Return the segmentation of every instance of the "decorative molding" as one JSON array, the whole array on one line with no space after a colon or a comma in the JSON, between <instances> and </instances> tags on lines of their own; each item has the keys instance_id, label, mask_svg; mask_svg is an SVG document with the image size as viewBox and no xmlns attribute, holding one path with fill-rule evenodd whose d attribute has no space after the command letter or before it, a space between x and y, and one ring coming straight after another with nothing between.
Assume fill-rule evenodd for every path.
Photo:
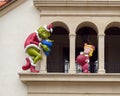
<instances>
[{"instance_id":1,"label":"decorative molding","mask_svg":"<svg viewBox=\"0 0 120 96\"><path fill-rule=\"evenodd\" d=\"M74 74L58 73L51 73L43 74L27 73L19 73L20 79L21 81L25 83L30 82L44 82L42 81L47 82L55 82L53 81L58 82L100 82L98 83L103 82L119 82L120 84L120 76L119 72L118 74L116 73L115 75L115 73L99 74L95 73L89 74L82 73L78 74Z\"/></svg>"},{"instance_id":2,"label":"decorative molding","mask_svg":"<svg viewBox=\"0 0 120 96\"><path fill-rule=\"evenodd\" d=\"M14 0L10 2L4 6L0 8L0 17L7 13L19 5L25 1L26 0Z\"/></svg>"},{"instance_id":3,"label":"decorative molding","mask_svg":"<svg viewBox=\"0 0 120 96\"><path fill-rule=\"evenodd\" d=\"M100 37L104 37L106 35L103 33L99 33L98 36Z\"/></svg>"},{"instance_id":4,"label":"decorative molding","mask_svg":"<svg viewBox=\"0 0 120 96\"><path fill-rule=\"evenodd\" d=\"M77 35L75 34L69 34L70 37L75 37Z\"/></svg>"},{"instance_id":5,"label":"decorative molding","mask_svg":"<svg viewBox=\"0 0 120 96\"><path fill-rule=\"evenodd\" d=\"M40 15L43 16L120 16L120 0L100 0L102 1L98 0L33 0L34 5L39 11L40 9Z\"/></svg>"},{"instance_id":6,"label":"decorative molding","mask_svg":"<svg viewBox=\"0 0 120 96\"><path fill-rule=\"evenodd\" d=\"M40 74L28 73L19 73L20 79L21 81L27 85L28 89L28 96L62 96L82 96L120 96L120 74L96 74L98 73L94 74L73 74L55 73Z\"/></svg>"},{"instance_id":7,"label":"decorative molding","mask_svg":"<svg viewBox=\"0 0 120 96\"><path fill-rule=\"evenodd\" d=\"M96 7L103 6L101 7L105 6L106 7L111 6L109 7L113 6L117 6L120 7L120 0L32 0L34 1L34 5L38 8L41 6L42 7L49 7L50 6L55 7L53 6L61 7L59 6L64 7L62 6L71 7L78 7L82 6L89 7L89 6Z\"/></svg>"}]
</instances>

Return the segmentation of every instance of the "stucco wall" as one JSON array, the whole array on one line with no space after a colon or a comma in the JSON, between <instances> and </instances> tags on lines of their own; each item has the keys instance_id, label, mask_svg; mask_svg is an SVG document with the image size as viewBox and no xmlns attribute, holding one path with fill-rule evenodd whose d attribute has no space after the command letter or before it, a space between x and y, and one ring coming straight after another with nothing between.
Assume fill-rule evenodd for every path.
<instances>
[{"instance_id":1,"label":"stucco wall","mask_svg":"<svg viewBox=\"0 0 120 96\"><path fill-rule=\"evenodd\" d=\"M27 96L27 88L19 79L18 71L19 72L23 71L22 70L21 67L24 63L25 62L24 57L25 57L23 45L25 39L27 35L35 30L40 24L40 18L39 13L35 7L33 5L33 0L27 0L22 4L20 5L16 8L11 11L0 18L0 54L0 96Z\"/></svg>"}]
</instances>

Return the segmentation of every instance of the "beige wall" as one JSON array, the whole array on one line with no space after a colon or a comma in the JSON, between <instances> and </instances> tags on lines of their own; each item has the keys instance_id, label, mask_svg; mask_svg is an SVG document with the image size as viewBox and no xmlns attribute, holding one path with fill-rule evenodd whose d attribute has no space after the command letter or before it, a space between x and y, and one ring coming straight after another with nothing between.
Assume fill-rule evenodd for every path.
<instances>
[{"instance_id":1,"label":"beige wall","mask_svg":"<svg viewBox=\"0 0 120 96\"><path fill-rule=\"evenodd\" d=\"M65 74L64 73L62 77L56 74L51 75L49 74L40 74L36 75L28 73L27 75L23 73L18 75L18 72L23 72L20 67L24 64L25 60L24 61L25 57L23 45L25 39L28 35L30 33L34 31L40 24L42 25L47 24L53 22L60 21L60 20L65 23L68 27L70 32L73 35L70 35L71 44L75 43L74 42L74 33L79 24L83 23L84 22L89 22L93 23L89 26L91 26L95 25L98 31L101 36L99 44L100 45L104 44L104 38L103 40L104 31L108 24L112 22L120 22L119 12L120 12L119 10L115 11L115 9L112 11L108 11L108 13L102 9L103 15L102 17L100 13L99 13L95 15L93 11L93 15L90 11L90 16L86 16L88 15L85 13L89 13L86 8L86 12L82 11L82 16L81 14L77 15L74 15L80 11L74 11L74 12L73 17L68 15L62 16L64 15L58 15L58 12L63 12L61 11L55 11L51 12L48 10L42 11L43 13L40 19L39 13L33 5L33 1L31 0L26 0L26 2L20 5L20 6L6 14L0 18L0 45L1 43L0 52L1 53L0 60L1 64L0 65L1 70L0 71L0 96L26 96L29 92L29 96L37 96L41 94L42 94L42 96L48 96L52 88L52 84L55 85L54 81L56 81L60 84L55 88L58 88L58 91L65 88L67 86L61 86L62 83L61 80L69 85L71 81L75 83L69 86L73 86L76 88L80 88L75 85L74 84L83 82L85 80L88 82L89 77L93 83L97 82L99 83L98 85L94 85L98 87L100 83L103 82L102 84L104 85L103 90L105 90L105 88L111 88L110 89L107 93L108 96L116 96L120 95L119 89L120 81L119 74L111 76L111 74L107 75L104 74L101 78L101 74L94 74L96 75L92 77L86 74L84 78L81 78L81 75L77 74L68 74L69 75ZM101 48L103 48L100 52L101 59L100 60L102 65L99 67L102 69L104 65L104 58L102 57L104 52L103 50L105 46L101 46ZM40 94L40 90L35 90L42 88L39 84L43 83L44 82L45 85L47 83L43 81L48 81L47 85L42 87L46 88L46 91L43 90ZM61 94L64 96L70 95L68 96L73 96L73 94L71 95L69 93L72 89L68 89L68 93L67 95L62 93L62 91L65 92L65 90L62 90L60 95L57 93L58 96L61 96ZM21 83L20 79L28 84L31 89L30 88L28 93L27 92L27 86L22 83ZM91 96L90 91L83 91L84 96ZM69 12L67 13L70 14L73 12L73 10L64 10L63 13ZM91 92L93 92L92 96L101 96L101 94L94 94L94 90ZM115 92L115 94L109 94L113 92L115 89L117 85L117 88ZM71 52L75 53L73 52L75 51L73 46L74 45L70 45L74 51L72 51ZM36 82L34 82L38 80L39 86L36 86ZM113 81L115 83L109 87L109 86ZM72 53L70 58L75 57ZM78 96L79 95L79 91L78 89L78 93L74 93ZM71 64L73 63L74 65L74 60L71 60ZM19 75L24 77L19 79ZM56 96L56 94L51 94L52 96ZM106 81L111 83L107 83L107 87L106 86ZM71 88L75 91L74 87L70 87ZM92 85L90 85L89 88L90 90ZM45 91L49 93L46 95ZM72 65L71 69L71 71L73 67ZM66 80L66 75L68 79ZM94 78L98 78L94 80L93 81ZM47 90L48 86L50 88ZM70 0L73 1L77 1L75 0ZM89 1L93 1L91 0L86 0ZM85 17L83 14L86 14ZM69 81L68 84L66 81ZM104 91L103 93L102 91L103 95L104 96ZM113 12L114 14L110 13ZM96 90L98 90L97 87ZM65 1L67 0L62 0ZM45 14L47 13L48 15ZM56 14L51 14L54 13ZM45 60L44 63L45 65ZM34 86L31 85L33 84ZM101 88L102 90L102 85ZM36 89L33 88L35 87ZM85 93L88 92L87 94Z\"/></svg>"},{"instance_id":2,"label":"beige wall","mask_svg":"<svg viewBox=\"0 0 120 96\"><path fill-rule=\"evenodd\" d=\"M112 26L116 26L116 27L120 26L120 13L119 6L120 2L118 1L113 2L112 0L104 0L100 1L96 0L77 0L79 1L73 0L60 0L62 1L56 0L45 0L47 1L41 0L34 0L34 4L38 9L40 11L41 19L42 24L47 24L57 22L61 22L66 25L66 26L69 31L70 37L69 36L70 42L70 73L76 72L75 71L75 37L77 29L81 28L82 27L87 26L92 28L97 32L98 36L98 53L99 69L98 73L105 73L104 64L105 59L104 56L104 42L105 30L110 27ZM61 26L60 24L59 26Z\"/></svg>"},{"instance_id":3,"label":"beige wall","mask_svg":"<svg viewBox=\"0 0 120 96\"><path fill-rule=\"evenodd\" d=\"M0 17L0 55L1 53L0 58L0 96L27 96L27 88L19 79L19 78L18 72L22 72L21 67L24 63L25 62L24 57L25 57L23 44L25 39L27 35L35 30L40 24L40 17L38 11L34 8L32 0L26 0L24 3L19 6L8 13Z\"/></svg>"},{"instance_id":4,"label":"beige wall","mask_svg":"<svg viewBox=\"0 0 120 96\"><path fill-rule=\"evenodd\" d=\"M57 22L61 22L65 23L68 27L70 32L70 34L75 34L78 26L82 27L86 25L91 27L95 29L98 33L99 34L103 34L104 36L104 31L105 31L108 25L114 22L120 22L120 17L111 17L103 16L105 17L101 16L102 17L96 16L88 16L90 17L82 16L53 16L47 17L49 16L45 16L41 18L41 19L43 23L43 24L47 24L48 22L48 24L54 22L52 23Z\"/></svg>"},{"instance_id":5,"label":"beige wall","mask_svg":"<svg viewBox=\"0 0 120 96\"><path fill-rule=\"evenodd\" d=\"M120 86L120 77L119 79L120 74L106 74L104 68L104 34L105 30L111 26L119 26L120 24L120 13L119 8L120 1L112 2L114 0L100 0L102 1L96 0L34 0L34 5L39 9L41 17L40 19L41 19L42 24L48 24L50 23L57 24L60 26L66 26L70 33L69 37L70 43L70 66L69 73L67 74L62 73L62 74L58 73L54 73L50 74L51 73L44 74L42 71L41 74L19 73L20 77L21 81L22 81L28 85L28 96L41 96L39 95L46 96L97 96L118 96L120 95L119 88L120 90L119 84ZM76 30L86 25L93 28L94 28L97 33L98 31L98 52L99 68L98 73L88 74L83 74L85 73L80 74L76 74L75 67L75 34ZM59 24L57 23L62 22L63 25ZM45 68L46 64L45 62L44 67ZM81 77L84 76L84 78ZM117 22L119 23L114 23Z\"/></svg>"}]
</instances>

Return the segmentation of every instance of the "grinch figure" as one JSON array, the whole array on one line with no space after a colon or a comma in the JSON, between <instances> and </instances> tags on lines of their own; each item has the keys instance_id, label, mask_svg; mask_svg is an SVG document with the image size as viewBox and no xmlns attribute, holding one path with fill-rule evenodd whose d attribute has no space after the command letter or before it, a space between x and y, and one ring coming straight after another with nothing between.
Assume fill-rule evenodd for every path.
<instances>
[{"instance_id":1,"label":"grinch figure","mask_svg":"<svg viewBox=\"0 0 120 96\"><path fill-rule=\"evenodd\" d=\"M50 25L45 25L44 27L40 27L34 32L29 35L26 40L24 44L25 52L26 52L28 56L26 58L26 64L23 66L22 67L23 71L24 70L30 69L31 72L38 73L39 71L38 69L37 71L35 67L37 62L42 59L42 52L43 52L48 56L52 46L53 45L52 40L48 39L50 37L52 30L53 32L52 25L53 24L48 24Z\"/></svg>"}]
</instances>

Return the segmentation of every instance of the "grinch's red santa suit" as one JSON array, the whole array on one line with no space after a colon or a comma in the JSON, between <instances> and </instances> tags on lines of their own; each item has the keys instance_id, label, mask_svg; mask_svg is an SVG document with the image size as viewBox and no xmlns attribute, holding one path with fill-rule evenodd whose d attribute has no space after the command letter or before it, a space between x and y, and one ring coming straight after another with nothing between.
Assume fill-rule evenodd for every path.
<instances>
[{"instance_id":1,"label":"grinch's red santa suit","mask_svg":"<svg viewBox=\"0 0 120 96\"><path fill-rule=\"evenodd\" d=\"M26 49L33 46L40 50L41 48L40 49L39 45L41 41L43 39L38 36L38 32L36 30L35 32L30 34L26 40L24 44L25 52L26 50Z\"/></svg>"},{"instance_id":2,"label":"grinch's red santa suit","mask_svg":"<svg viewBox=\"0 0 120 96\"><path fill-rule=\"evenodd\" d=\"M49 36L45 38L44 36L43 38L41 34L45 33L44 34L46 33L44 32L49 32L50 33L52 29L52 25L51 24L47 26L46 25L43 27L41 27L36 31L30 34L27 38L24 44L25 51L28 55L26 58L26 65L21 68L24 70L26 70L30 68L31 72L38 72L38 70L35 70L35 68L37 61L41 59L42 57L41 56L41 52L40 51L42 50L41 45L42 38L47 39L48 39L48 38L50 35Z\"/></svg>"}]
</instances>

